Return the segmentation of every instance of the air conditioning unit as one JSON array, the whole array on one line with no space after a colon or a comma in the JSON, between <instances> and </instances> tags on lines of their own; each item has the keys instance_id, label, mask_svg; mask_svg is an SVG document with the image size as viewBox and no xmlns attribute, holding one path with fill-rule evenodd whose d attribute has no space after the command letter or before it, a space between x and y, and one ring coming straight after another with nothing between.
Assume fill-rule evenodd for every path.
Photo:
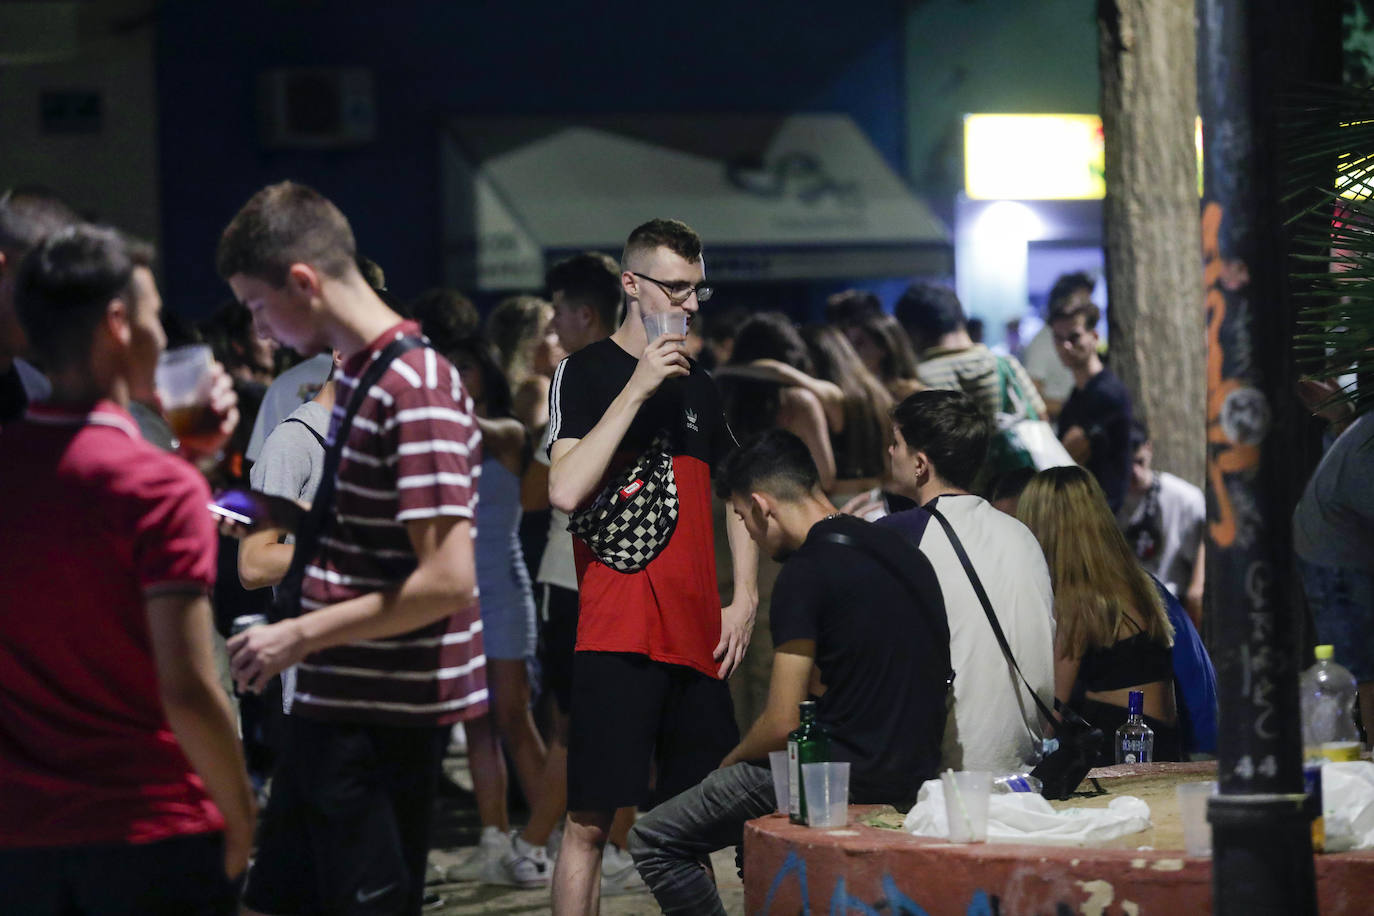
<instances>
[{"instance_id":1,"label":"air conditioning unit","mask_svg":"<svg viewBox=\"0 0 1374 916\"><path fill-rule=\"evenodd\" d=\"M372 71L361 68L291 68L264 71L259 78L259 118L261 145L266 148L287 149L337 149L365 145L376 137L376 103Z\"/></svg>"}]
</instances>

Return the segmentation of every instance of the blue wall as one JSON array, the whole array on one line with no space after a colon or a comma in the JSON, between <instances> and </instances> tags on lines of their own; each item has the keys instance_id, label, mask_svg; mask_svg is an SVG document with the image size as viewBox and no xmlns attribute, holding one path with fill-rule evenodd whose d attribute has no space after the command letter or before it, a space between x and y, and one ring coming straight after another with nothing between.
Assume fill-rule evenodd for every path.
<instances>
[{"instance_id":1,"label":"blue wall","mask_svg":"<svg viewBox=\"0 0 1374 916\"><path fill-rule=\"evenodd\" d=\"M157 52L165 285L168 301L188 315L203 314L228 293L213 270L214 247L223 226L248 196L264 184L288 177L314 185L350 216L362 250L385 266L392 289L404 297L436 282L439 277L437 127L450 114L842 111L852 116L896 170L904 172L906 131L902 39L906 4L900 0L873 0L867 3L700 0L694 4L626 5L617 13L594 13L570 3L533 2L490 5L436 0L238 0L174 0L160 7ZM287 66L364 66L375 72L380 140L359 150L322 152L264 151L257 146L256 79L262 69Z\"/></svg>"}]
</instances>

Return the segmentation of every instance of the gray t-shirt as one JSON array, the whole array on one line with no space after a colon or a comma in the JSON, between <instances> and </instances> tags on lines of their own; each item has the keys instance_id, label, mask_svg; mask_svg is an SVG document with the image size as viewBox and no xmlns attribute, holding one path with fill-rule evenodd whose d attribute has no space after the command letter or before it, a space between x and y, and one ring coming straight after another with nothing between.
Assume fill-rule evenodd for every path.
<instances>
[{"instance_id":1,"label":"gray t-shirt","mask_svg":"<svg viewBox=\"0 0 1374 916\"><path fill-rule=\"evenodd\" d=\"M272 430L265 440L258 458L250 470L250 482L253 488L269 495L310 502L319 486L324 464L324 447L311 430L323 438L327 436L331 415L330 410L311 400L300 406Z\"/></svg>"},{"instance_id":2,"label":"gray t-shirt","mask_svg":"<svg viewBox=\"0 0 1374 916\"><path fill-rule=\"evenodd\" d=\"M302 362L284 372L270 385L261 402L245 452L245 457L250 461L260 461L262 448L268 435L279 426L281 422L301 405L315 397L319 389L328 378L332 367L332 353L325 352Z\"/></svg>"},{"instance_id":3,"label":"gray t-shirt","mask_svg":"<svg viewBox=\"0 0 1374 916\"><path fill-rule=\"evenodd\" d=\"M327 437L331 416L330 410L312 400L301 405L273 428L264 440L257 460L250 469L250 483L254 489L269 495L310 502L313 498L321 481L326 450L320 440ZM289 715L294 700L295 670L294 666L282 672L283 698L283 711ZM294 536L288 535L284 542L294 544ZM319 438L312 434L311 429L319 434Z\"/></svg>"},{"instance_id":4,"label":"gray t-shirt","mask_svg":"<svg viewBox=\"0 0 1374 916\"><path fill-rule=\"evenodd\" d=\"M1293 516L1294 548L1301 558L1316 565L1374 571L1374 414L1363 416L1346 429L1326 453L1309 481Z\"/></svg>"}]
</instances>

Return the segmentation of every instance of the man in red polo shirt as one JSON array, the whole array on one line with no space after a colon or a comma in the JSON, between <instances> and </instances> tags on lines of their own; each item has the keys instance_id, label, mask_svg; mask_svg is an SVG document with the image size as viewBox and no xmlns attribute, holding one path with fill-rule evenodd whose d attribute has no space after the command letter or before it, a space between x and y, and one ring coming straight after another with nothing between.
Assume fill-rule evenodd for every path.
<instances>
[{"instance_id":1,"label":"man in red polo shirt","mask_svg":"<svg viewBox=\"0 0 1374 916\"><path fill-rule=\"evenodd\" d=\"M56 231L27 256L16 278L18 315L52 385L52 396L0 432L0 463L7 486L0 502L0 766L0 886L4 911L27 914L220 914L234 911L229 877L242 873L249 855L255 811L232 715L212 659L209 593L215 575L216 533L206 507L209 486L189 464L145 442L127 409L131 392L152 390L155 365L165 342L159 319L161 303L149 268L151 252L106 228L78 225Z\"/></svg>"},{"instance_id":2,"label":"man in red polo shirt","mask_svg":"<svg viewBox=\"0 0 1374 916\"><path fill-rule=\"evenodd\" d=\"M677 524L663 549L642 568L627 574L601 562L581 540L574 541L580 600L570 715L567 827L554 875L554 913L593 913L598 910L602 852L615 809L673 797L714 770L739 739L726 679L747 649L757 606L757 550L739 518L728 515L734 586L733 603L722 609L717 592L710 484L712 468L735 445L711 377L682 350L685 335L668 333L649 340L644 316L666 315L689 319L711 292L706 285L700 237L679 220L655 219L635 229L628 238L620 266L627 316L610 337L582 348L559 364L550 390L550 500L555 507L571 514L595 497L610 473L620 469L666 432L678 502ZM649 793L651 759L657 770L654 798Z\"/></svg>"}]
</instances>

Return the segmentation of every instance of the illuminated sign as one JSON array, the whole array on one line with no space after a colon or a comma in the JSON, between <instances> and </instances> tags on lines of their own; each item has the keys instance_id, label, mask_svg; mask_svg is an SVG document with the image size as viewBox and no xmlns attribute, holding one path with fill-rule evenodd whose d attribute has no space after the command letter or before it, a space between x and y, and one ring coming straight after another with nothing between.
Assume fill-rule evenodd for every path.
<instances>
[{"instance_id":1,"label":"illuminated sign","mask_svg":"<svg viewBox=\"0 0 1374 916\"><path fill-rule=\"evenodd\" d=\"M1101 199L1105 194L1105 155L1101 119L1095 115L1040 115L973 114L965 116L965 190L971 199Z\"/></svg>"},{"instance_id":2,"label":"illuminated sign","mask_svg":"<svg viewBox=\"0 0 1374 916\"><path fill-rule=\"evenodd\" d=\"M1097 115L999 114L971 114L965 116L965 192L970 199L1007 200L1102 199L1105 195L1105 154L1102 121ZM1199 118L1195 126L1195 141L1197 146L1199 195L1202 181L1202 130Z\"/></svg>"}]
</instances>

